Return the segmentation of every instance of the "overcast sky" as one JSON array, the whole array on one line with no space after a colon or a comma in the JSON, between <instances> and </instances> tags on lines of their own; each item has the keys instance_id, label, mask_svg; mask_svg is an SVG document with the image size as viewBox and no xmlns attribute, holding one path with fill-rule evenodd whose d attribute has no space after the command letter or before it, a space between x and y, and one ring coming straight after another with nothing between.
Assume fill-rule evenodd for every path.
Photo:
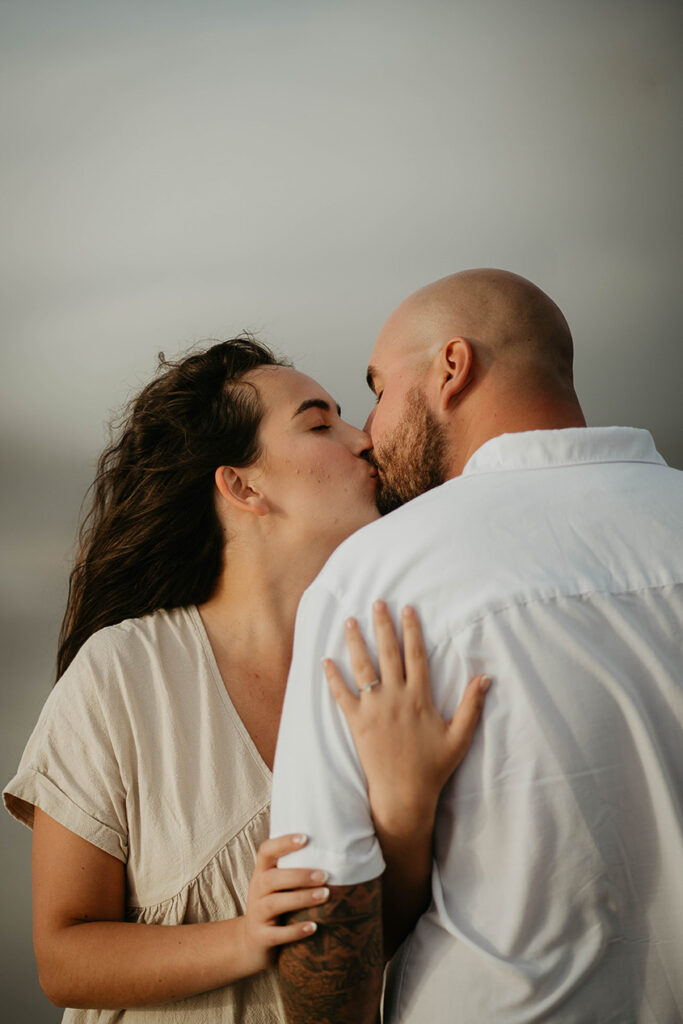
<instances>
[{"instance_id":1,"label":"overcast sky","mask_svg":"<svg viewBox=\"0 0 683 1024\"><path fill-rule=\"evenodd\" d=\"M508 268L533 279L560 304L576 340L578 390L591 423L645 425L668 461L683 468L682 213L683 6L660 0L415 0L411 2L231 2L214 0L1 0L0 7L2 318L3 586L4 633L13 652L5 699L13 710L17 686L30 695L10 725L8 776L47 688L76 513L110 414L153 372L157 351L176 354L194 342L252 328L334 392L349 419L362 424L370 407L363 374L375 334L393 307L416 287L458 269L484 265Z\"/></svg>"},{"instance_id":2,"label":"overcast sky","mask_svg":"<svg viewBox=\"0 0 683 1024\"><path fill-rule=\"evenodd\" d=\"M296 358L304 368L334 383L352 417L364 418L368 401L361 381L372 338L394 305L417 286L459 268L489 264L515 270L540 283L564 308L577 340L577 378L591 420L648 425L663 449L682 464L680 403L681 359L681 4L654 2L555 0L270 3L26 0L5 11L2 39L4 247L2 256L4 389L0 421L10 436L35 446L91 454L101 445L103 417L152 372L156 350L177 351L198 338L224 336L249 325Z\"/></svg>"}]
</instances>

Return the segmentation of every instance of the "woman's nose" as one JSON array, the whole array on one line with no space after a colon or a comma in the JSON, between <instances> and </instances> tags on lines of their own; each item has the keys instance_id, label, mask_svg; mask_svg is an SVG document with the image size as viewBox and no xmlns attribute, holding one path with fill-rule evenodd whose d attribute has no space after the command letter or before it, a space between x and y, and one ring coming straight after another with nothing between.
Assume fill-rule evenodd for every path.
<instances>
[{"instance_id":1,"label":"woman's nose","mask_svg":"<svg viewBox=\"0 0 683 1024\"><path fill-rule=\"evenodd\" d=\"M372 441L367 429L367 423L364 429L353 428L355 433L353 448L355 454L359 456L372 449Z\"/></svg>"},{"instance_id":2,"label":"woman's nose","mask_svg":"<svg viewBox=\"0 0 683 1024\"><path fill-rule=\"evenodd\" d=\"M374 419L376 409L373 407L364 425L363 430L367 435L370 435L372 423Z\"/></svg>"}]
</instances>

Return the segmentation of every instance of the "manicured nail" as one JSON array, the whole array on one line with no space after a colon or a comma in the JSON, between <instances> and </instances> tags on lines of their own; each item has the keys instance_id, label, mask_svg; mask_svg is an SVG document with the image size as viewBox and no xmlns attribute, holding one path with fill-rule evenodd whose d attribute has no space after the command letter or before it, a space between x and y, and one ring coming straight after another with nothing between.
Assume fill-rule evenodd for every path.
<instances>
[{"instance_id":1,"label":"manicured nail","mask_svg":"<svg viewBox=\"0 0 683 1024\"><path fill-rule=\"evenodd\" d=\"M345 621L345 626L347 630L353 630L356 625L356 621L354 618L350 618Z\"/></svg>"},{"instance_id":2,"label":"manicured nail","mask_svg":"<svg viewBox=\"0 0 683 1024\"><path fill-rule=\"evenodd\" d=\"M302 924L302 932L307 933L305 934L310 934L314 933L317 929L317 923L310 921Z\"/></svg>"},{"instance_id":3,"label":"manicured nail","mask_svg":"<svg viewBox=\"0 0 683 1024\"><path fill-rule=\"evenodd\" d=\"M323 887L312 892L312 896L315 900L322 901L326 899L329 895L329 890L327 887Z\"/></svg>"},{"instance_id":4,"label":"manicured nail","mask_svg":"<svg viewBox=\"0 0 683 1024\"><path fill-rule=\"evenodd\" d=\"M316 870L311 872L310 879L313 883L322 883L326 882L329 877L327 872L322 870Z\"/></svg>"},{"instance_id":5,"label":"manicured nail","mask_svg":"<svg viewBox=\"0 0 683 1024\"><path fill-rule=\"evenodd\" d=\"M297 845L302 845L306 843L308 838L306 834L297 834L292 837L292 842Z\"/></svg>"},{"instance_id":6,"label":"manicured nail","mask_svg":"<svg viewBox=\"0 0 683 1024\"><path fill-rule=\"evenodd\" d=\"M406 606L402 609L402 613L405 618L410 618L414 613L414 609L410 606Z\"/></svg>"},{"instance_id":7,"label":"manicured nail","mask_svg":"<svg viewBox=\"0 0 683 1024\"><path fill-rule=\"evenodd\" d=\"M483 676L480 680L478 686L480 693L486 693L491 685L491 679L487 676Z\"/></svg>"},{"instance_id":8,"label":"manicured nail","mask_svg":"<svg viewBox=\"0 0 683 1024\"><path fill-rule=\"evenodd\" d=\"M377 600L373 602L373 609L377 612L382 612L386 610L386 603L382 600Z\"/></svg>"}]
</instances>

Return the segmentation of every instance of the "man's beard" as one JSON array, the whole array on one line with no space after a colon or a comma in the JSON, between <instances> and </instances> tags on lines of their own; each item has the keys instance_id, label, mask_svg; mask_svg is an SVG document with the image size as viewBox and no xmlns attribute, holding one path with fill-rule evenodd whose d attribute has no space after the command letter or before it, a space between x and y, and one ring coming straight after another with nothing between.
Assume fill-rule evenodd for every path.
<instances>
[{"instance_id":1,"label":"man's beard","mask_svg":"<svg viewBox=\"0 0 683 1024\"><path fill-rule=\"evenodd\" d=\"M415 385L406 395L406 408L410 411L402 415L392 435L373 450L373 460L378 470L377 508L383 516L428 490L438 486L446 480L446 441L444 429L428 407L422 389Z\"/></svg>"}]
</instances>

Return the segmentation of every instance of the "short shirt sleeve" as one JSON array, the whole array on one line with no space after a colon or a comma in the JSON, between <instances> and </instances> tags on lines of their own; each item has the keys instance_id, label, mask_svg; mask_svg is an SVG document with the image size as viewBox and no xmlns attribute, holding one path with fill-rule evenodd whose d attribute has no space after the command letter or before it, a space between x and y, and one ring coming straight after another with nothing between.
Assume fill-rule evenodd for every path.
<instances>
[{"instance_id":1,"label":"short shirt sleeve","mask_svg":"<svg viewBox=\"0 0 683 1024\"><path fill-rule=\"evenodd\" d=\"M292 867L314 867L328 871L332 885L346 885L367 881L381 875L385 865L371 818L366 780L344 717L330 693L321 665L322 657L333 657L348 681L352 681L344 637L344 612L335 597L320 584L314 583L303 595L298 610L292 663L289 676L275 757L271 814L271 836L302 832L310 838L306 847L280 860L280 864Z\"/></svg>"},{"instance_id":2,"label":"short shirt sleeve","mask_svg":"<svg viewBox=\"0 0 683 1024\"><path fill-rule=\"evenodd\" d=\"M96 634L82 649L50 694L23 754L17 773L4 790L3 797L7 810L26 826L32 827L35 806L39 808L71 831L125 863L128 855L125 791L116 747L118 740L116 701L112 701L106 653L99 638Z\"/></svg>"}]
</instances>

